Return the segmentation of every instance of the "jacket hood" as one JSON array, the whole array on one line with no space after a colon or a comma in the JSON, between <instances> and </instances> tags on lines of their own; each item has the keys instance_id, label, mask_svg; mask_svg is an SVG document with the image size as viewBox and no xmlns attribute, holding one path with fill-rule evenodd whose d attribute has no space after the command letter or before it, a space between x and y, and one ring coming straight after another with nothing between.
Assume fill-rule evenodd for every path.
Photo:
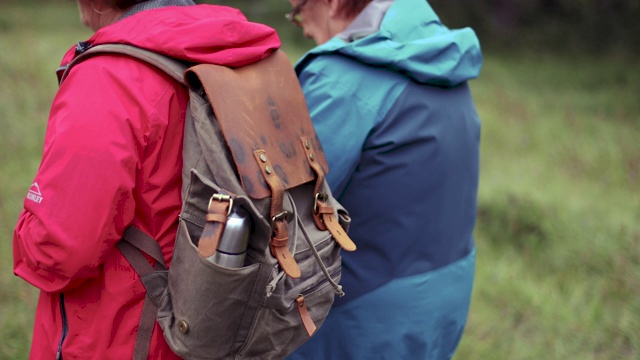
<instances>
[{"instance_id":1,"label":"jacket hood","mask_svg":"<svg viewBox=\"0 0 640 360\"><path fill-rule=\"evenodd\" d=\"M469 28L454 30L445 27L426 0L401 0L393 2L382 18L378 28L368 35L349 42L342 36L336 36L326 43L314 48L301 59L298 66L302 67L314 57L322 54L337 53L354 58L366 64L385 67L397 72L402 73L418 82L442 86L452 86L477 77L481 69L482 59L479 41L473 30ZM389 0L374 0L359 16L363 16L368 9Z\"/></svg>"},{"instance_id":2,"label":"jacket hood","mask_svg":"<svg viewBox=\"0 0 640 360\"><path fill-rule=\"evenodd\" d=\"M233 67L238 67L261 60L280 47L280 40L275 30L265 25L251 22L238 10L230 7L210 5L198 5L194 6L172 6L142 11L122 19L97 31L85 44L95 45L110 43L129 44L189 62L208 63ZM74 56L75 48L68 51L61 63L68 63Z\"/></svg>"}]
</instances>

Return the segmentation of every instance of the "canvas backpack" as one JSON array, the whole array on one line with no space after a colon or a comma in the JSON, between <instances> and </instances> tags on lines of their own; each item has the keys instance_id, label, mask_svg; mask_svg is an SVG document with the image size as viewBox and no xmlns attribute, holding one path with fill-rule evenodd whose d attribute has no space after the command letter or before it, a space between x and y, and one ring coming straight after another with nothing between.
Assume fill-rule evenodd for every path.
<instances>
[{"instance_id":1,"label":"canvas backpack","mask_svg":"<svg viewBox=\"0 0 640 360\"><path fill-rule=\"evenodd\" d=\"M179 61L129 45L107 44L92 47L74 59L61 78L76 64L98 54L111 53L122 54L142 60L164 71L189 88L189 102L184 131L182 206L171 267L167 270L158 242L135 227L128 227L118 247L138 273L147 291L134 352L134 359L146 359L155 320L159 323L168 344L176 354L186 359L282 359L310 338L327 316L336 294L344 295L340 285L341 269L340 249L355 251L355 246L346 233L350 220L347 212L333 197L324 179L328 169L324 155L310 119L302 91L287 56L280 49L259 62L236 69L208 64L201 64L189 67ZM229 214L238 207L246 211L251 219L250 239L243 266L231 269L206 260L216 251ZM156 260L153 268L143 253Z\"/></svg>"}]
</instances>

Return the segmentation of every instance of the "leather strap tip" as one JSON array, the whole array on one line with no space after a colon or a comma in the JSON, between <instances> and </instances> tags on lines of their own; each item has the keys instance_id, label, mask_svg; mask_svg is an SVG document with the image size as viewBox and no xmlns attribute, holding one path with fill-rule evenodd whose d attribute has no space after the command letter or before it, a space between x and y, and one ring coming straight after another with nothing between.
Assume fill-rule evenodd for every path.
<instances>
[{"instance_id":1,"label":"leather strap tip","mask_svg":"<svg viewBox=\"0 0 640 360\"><path fill-rule=\"evenodd\" d=\"M198 250L199 253L202 257L207 258L213 256L216 250L217 249L211 249L203 248L199 247Z\"/></svg>"},{"instance_id":2,"label":"leather strap tip","mask_svg":"<svg viewBox=\"0 0 640 360\"><path fill-rule=\"evenodd\" d=\"M308 332L309 337L312 337L315 333L317 329L315 326L313 328L307 329L307 334Z\"/></svg>"},{"instance_id":3,"label":"leather strap tip","mask_svg":"<svg viewBox=\"0 0 640 360\"><path fill-rule=\"evenodd\" d=\"M356 246L355 244L346 233L346 231L340 226L338 222L333 215L325 214L322 218L324 224L327 228L331 234L341 247L344 251L352 252L356 250Z\"/></svg>"},{"instance_id":4,"label":"leather strap tip","mask_svg":"<svg viewBox=\"0 0 640 360\"><path fill-rule=\"evenodd\" d=\"M290 268L292 269L286 268L283 269L287 275L288 276L293 279L297 279L301 277L301 273L300 268L299 268L296 263L295 267Z\"/></svg>"},{"instance_id":5,"label":"leather strap tip","mask_svg":"<svg viewBox=\"0 0 640 360\"><path fill-rule=\"evenodd\" d=\"M288 265L286 265L282 266L283 264L281 263L282 268L286 275L290 277L290 278L297 279L301 277L301 271L297 263L293 262L294 263L288 263Z\"/></svg>"},{"instance_id":6,"label":"leather strap tip","mask_svg":"<svg viewBox=\"0 0 640 360\"><path fill-rule=\"evenodd\" d=\"M298 279L301 275L301 271L296 261L291 254L287 247L279 247L271 246L271 253L277 260L285 274L291 278Z\"/></svg>"},{"instance_id":7,"label":"leather strap tip","mask_svg":"<svg viewBox=\"0 0 640 360\"><path fill-rule=\"evenodd\" d=\"M352 242L350 246L349 244L341 245L341 247L342 249L348 252L353 252L357 250L357 246L353 243Z\"/></svg>"},{"instance_id":8,"label":"leather strap tip","mask_svg":"<svg viewBox=\"0 0 640 360\"><path fill-rule=\"evenodd\" d=\"M317 328L310 315L305 303L304 296L300 294L296 299L297 308L304 327L310 337L316 332Z\"/></svg>"}]
</instances>

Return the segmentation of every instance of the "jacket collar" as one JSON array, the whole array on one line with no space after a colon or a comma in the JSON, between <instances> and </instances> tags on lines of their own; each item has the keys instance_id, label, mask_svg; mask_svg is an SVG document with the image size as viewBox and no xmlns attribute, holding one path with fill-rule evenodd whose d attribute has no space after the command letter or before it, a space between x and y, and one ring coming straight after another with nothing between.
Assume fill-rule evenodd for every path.
<instances>
[{"instance_id":1,"label":"jacket collar","mask_svg":"<svg viewBox=\"0 0 640 360\"><path fill-rule=\"evenodd\" d=\"M184 6L195 5L194 0L150 0L135 5L128 10L119 20L121 20L142 11L152 9L170 6Z\"/></svg>"}]
</instances>

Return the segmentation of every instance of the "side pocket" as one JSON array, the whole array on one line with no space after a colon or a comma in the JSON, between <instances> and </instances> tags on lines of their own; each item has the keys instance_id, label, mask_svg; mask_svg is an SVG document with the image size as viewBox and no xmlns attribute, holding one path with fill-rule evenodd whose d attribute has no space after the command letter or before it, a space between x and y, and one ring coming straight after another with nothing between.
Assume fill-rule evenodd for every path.
<instances>
[{"instance_id":1,"label":"side pocket","mask_svg":"<svg viewBox=\"0 0 640 360\"><path fill-rule=\"evenodd\" d=\"M193 359L225 359L237 352L238 337L243 338L241 327L254 315L257 301L251 297L258 281L266 281L267 267L263 265L263 258L254 252L250 253L251 258L248 266L232 269L219 266L208 261L199 254L197 244L203 228L208 202L212 194L222 192L221 188L196 171L192 171L180 220L168 277L168 290L160 304L158 314L158 322L162 328L166 340L175 353L184 358ZM268 233L268 224L259 214L249 199L244 196L237 196L234 201L234 206L241 206L253 215L255 228L252 238Z\"/></svg>"},{"instance_id":2,"label":"side pocket","mask_svg":"<svg viewBox=\"0 0 640 360\"><path fill-rule=\"evenodd\" d=\"M196 359L225 358L232 350L233 342L242 319L247 309L249 298L258 276L260 263L237 269L222 268L202 258L193 244L185 223L181 221L169 278L169 294L158 316L168 342L175 352L182 357Z\"/></svg>"}]
</instances>

